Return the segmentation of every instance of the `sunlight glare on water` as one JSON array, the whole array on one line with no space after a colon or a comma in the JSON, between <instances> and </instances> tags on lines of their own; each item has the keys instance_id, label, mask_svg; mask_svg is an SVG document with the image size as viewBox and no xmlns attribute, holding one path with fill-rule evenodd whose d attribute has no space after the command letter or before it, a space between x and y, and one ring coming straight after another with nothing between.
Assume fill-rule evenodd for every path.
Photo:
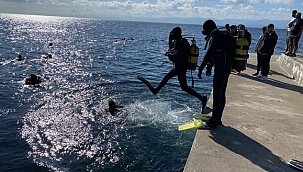
<instances>
[{"instance_id":1,"label":"sunlight glare on water","mask_svg":"<svg viewBox=\"0 0 303 172\"><path fill-rule=\"evenodd\" d=\"M172 65L164 55L167 45L167 35L173 26L172 24L143 23L137 22L105 21L98 20L19 15L2 15L0 35L6 37L0 43L2 47L0 52L2 73L0 73L0 79L3 84L1 94L11 99L7 102L0 111L7 116L14 114L18 120L17 124L19 128L21 143L26 142L26 147L22 150L26 155L20 154L18 158L31 160L39 166L43 166L54 171L182 171L184 167L194 136L195 130L180 133L177 129L179 125L189 120L188 115L198 111L200 107L199 101L182 92L175 79L168 84L159 95L153 96L142 83L136 79L137 75L143 75L154 84L160 81L160 77L170 70ZM107 111L109 100L114 100L125 107L123 111L115 116L110 115ZM34 73L42 78L41 86L30 86L24 85L25 78ZM24 57L25 61L17 62L13 60L19 53ZM209 84L209 82L196 82L197 88L203 88L202 84ZM53 55L51 59L44 58L49 54ZM30 166L28 171L35 171L34 167ZM200 30L198 26L189 27ZM199 92L208 92L208 88Z\"/></svg>"}]
</instances>

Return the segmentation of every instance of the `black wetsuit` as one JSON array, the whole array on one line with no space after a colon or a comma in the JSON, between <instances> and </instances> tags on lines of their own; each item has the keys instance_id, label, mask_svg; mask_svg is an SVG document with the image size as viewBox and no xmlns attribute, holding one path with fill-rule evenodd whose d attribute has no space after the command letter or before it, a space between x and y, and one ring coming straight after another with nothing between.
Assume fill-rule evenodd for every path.
<instances>
[{"instance_id":1,"label":"black wetsuit","mask_svg":"<svg viewBox=\"0 0 303 172\"><path fill-rule=\"evenodd\" d=\"M198 98L201 96L201 95L189 87L188 88L186 77L187 66L187 62L189 54L189 44L186 39L182 39L178 41L175 41L175 50L178 52L174 55L168 55L169 59L173 62L175 67L168 73L166 74L156 89L156 91L158 91L164 86L165 86L169 79L174 78L172 77L178 76L178 80L182 90L187 92L192 95Z\"/></svg>"},{"instance_id":2,"label":"black wetsuit","mask_svg":"<svg viewBox=\"0 0 303 172\"><path fill-rule=\"evenodd\" d=\"M179 39L181 40L174 40L172 45L169 47L174 49L176 53L172 53L167 55L169 59L173 62L175 67L165 75L161 82L159 84L155 89L150 85L148 81L141 77L138 77L138 79L145 83L148 87L153 93L153 94L157 94L161 89L161 88L165 86L168 81L169 80L177 75L179 83L182 90L197 98L201 101L202 105L202 112L203 114L206 105L207 97L202 95L198 93L187 85L187 80L186 76L189 53L189 48L190 46L187 40L183 38Z\"/></svg>"},{"instance_id":3,"label":"black wetsuit","mask_svg":"<svg viewBox=\"0 0 303 172\"><path fill-rule=\"evenodd\" d=\"M210 122L218 123L222 123L221 120L222 114L225 106L226 100L226 96L225 96L228 80L231 70L234 55L235 45L235 40L230 33L224 31L220 31L216 29L210 35L210 41L209 48L206 53L202 63L199 68L200 75L205 66L209 64L213 64L215 68L214 70L213 85L213 103L212 116Z\"/></svg>"}]
</instances>

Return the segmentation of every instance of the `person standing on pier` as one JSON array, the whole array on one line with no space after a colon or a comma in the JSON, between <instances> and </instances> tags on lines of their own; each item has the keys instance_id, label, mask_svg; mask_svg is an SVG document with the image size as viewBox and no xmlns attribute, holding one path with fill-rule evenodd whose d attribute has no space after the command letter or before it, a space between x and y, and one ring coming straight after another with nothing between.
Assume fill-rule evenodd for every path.
<instances>
[{"instance_id":1,"label":"person standing on pier","mask_svg":"<svg viewBox=\"0 0 303 172\"><path fill-rule=\"evenodd\" d=\"M232 34L235 38L238 34L237 29L237 26L235 25L231 25L230 27L230 31L229 29L230 34Z\"/></svg>"},{"instance_id":2,"label":"person standing on pier","mask_svg":"<svg viewBox=\"0 0 303 172\"><path fill-rule=\"evenodd\" d=\"M289 42L290 32L293 26L296 19L297 10L293 10L292 13L292 19L287 25L287 29L286 42L286 46L287 44L285 52L283 53L287 53L289 50Z\"/></svg>"},{"instance_id":3,"label":"person standing on pier","mask_svg":"<svg viewBox=\"0 0 303 172\"><path fill-rule=\"evenodd\" d=\"M246 70L247 63L247 60L249 57L248 51L251 43L252 37L251 39L251 34L246 30L245 25L241 24L239 24L238 27L238 34L236 38L236 42L235 49L233 65L232 67L233 69L232 71L239 75L241 75L241 71Z\"/></svg>"},{"instance_id":4,"label":"person standing on pier","mask_svg":"<svg viewBox=\"0 0 303 172\"><path fill-rule=\"evenodd\" d=\"M255 76L258 76L260 71L261 67L262 54L261 54L260 50L264 44L265 39L267 31L267 27L264 26L262 29L262 35L260 36L258 41L254 49L257 54L257 72L251 75Z\"/></svg>"},{"instance_id":5,"label":"person standing on pier","mask_svg":"<svg viewBox=\"0 0 303 172\"><path fill-rule=\"evenodd\" d=\"M234 38L230 33L226 31L222 31L218 30L216 25L213 20L206 20L203 24L202 30L202 34L205 35L206 44L205 49L209 42L209 47L199 68L198 78L202 79L202 71L207 65L206 76L210 76L210 68L214 65L213 88L213 101L212 116L206 123L206 127L213 128L217 128L217 125L223 125L221 120L226 101L226 96L225 96L228 80L231 70L235 49L236 40Z\"/></svg>"},{"instance_id":6,"label":"person standing on pier","mask_svg":"<svg viewBox=\"0 0 303 172\"><path fill-rule=\"evenodd\" d=\"M303 19L301 17L301 13L297 13L296 15L296 19L292 28L290 32L289 43L289 51L286 53L284 54L286 55L294 57L296 57L296 52L298 48L298 43L300 39L303 27Z\"/></svg>"},{"instance_id":7,"label":"person standing on pier","mask_svg":"<svg viewBox=\"0 0 303 172\"><path fill-rule=\"evenodd\" d=\"M269 72L270 66L270 60L272 55L273 55L275 47L277 43L278 37L275 31L274 30L274 24L269 24L267 28L267 32L265 38L264 43L260 50L262 60L261 65L261 75L260 75L257 77L261 80L265 80L269 79L267 77Z\"/></svg>"}]
</instances>

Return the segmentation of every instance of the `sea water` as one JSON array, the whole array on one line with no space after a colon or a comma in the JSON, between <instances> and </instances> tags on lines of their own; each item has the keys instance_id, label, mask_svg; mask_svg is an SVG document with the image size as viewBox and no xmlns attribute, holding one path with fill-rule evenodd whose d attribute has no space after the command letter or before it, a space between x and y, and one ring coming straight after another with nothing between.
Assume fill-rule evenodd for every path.
<instances>
[{"instance_id":1,"label":"sea water","mask_svg":"<svg viewBox=\"0 0 303 172\"><path fill-rule=\"evenodd\" d=\"M196 130L178 131L178 125L190 121L189 115L200 112L201 105L199 100L182 91L176 78L172 79L157 95L153 95L141 81L137 80L137 75L142 76L149 80L153 86L157 86L165 74L173 67L170 61L164 55L168 47L168 35L173 27L180 26L183 30L182 34L188 36L194 36L200 49L199 65L203 59L205 42L199 25L172 24L122 21L109 21L86 19L40 16L1 14L0 21L0 98L0 171L132 171L157 171L161 172L182 171L188 157ZM212 87L212 77L203 76L202 80L197 78L197 71L193 71L194 89L201 94L210 95ZM123 111L114 116L110 115L107 111L109 100L114 100L120 105L124 106ZM280 54L285 48L285 40L286 30L276 30L279 38L275 53ZM25 78L31 74L36 74L42 78L43 82L38 86L30 86L24 85ZM252 36L251 53L261 33L261 28L248 28ZM24 57L23 61L16 61L18 53ZM191 73L188 71L188 84L191 85ZM53 55L51 59L44 58L49 54Z\"/></svg>"}]
</instances>

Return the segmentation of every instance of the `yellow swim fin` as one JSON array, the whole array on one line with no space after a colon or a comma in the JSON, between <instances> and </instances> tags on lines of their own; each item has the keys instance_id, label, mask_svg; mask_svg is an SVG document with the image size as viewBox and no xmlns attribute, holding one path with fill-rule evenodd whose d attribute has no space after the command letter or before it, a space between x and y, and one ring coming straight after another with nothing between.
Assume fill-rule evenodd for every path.
<instances>
[{"instance_id":1,"label":"yellow swim fin","mask_svg":"<svg viewBox=\"0 0 303 172\"><path fill-rule=\"evenodd\" d=\"M191 118L198 119L204 121L205 122L209 120L210 118L211 117L206 114L194 114L189 117Z\"/></svg>"},{"instance_id":2,"label":"yellow swim fin","mask_svg":"<svg viewBox=\"0 0 303 172\"><path fill-rule=\"evenodd\" d=\"M180 131L192 129L205 128L205 124L201 121L190 121L192 122L188 122L179 126L178 129Z\"/></svg>"}]
</instances>

